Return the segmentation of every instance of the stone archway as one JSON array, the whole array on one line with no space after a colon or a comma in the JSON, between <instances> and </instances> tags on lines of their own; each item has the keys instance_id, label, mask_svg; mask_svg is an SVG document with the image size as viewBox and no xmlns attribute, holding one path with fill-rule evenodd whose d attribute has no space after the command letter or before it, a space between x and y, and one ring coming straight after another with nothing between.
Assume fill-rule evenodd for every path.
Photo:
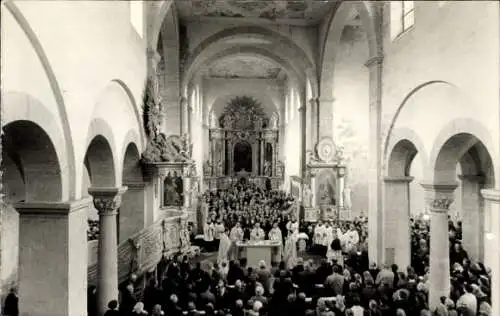
<instances>
[{"instance_id":1,"label":"stone archway","mask_svg":"<svg viewBox=\"0 0 500 316\"><path fill-rule=\"evenodd\" d=\"M359 168L350 166L351 179L357 178L354 174L356 170L366 169L359 173L363 183L368 182L366 187L360 187L367 197L368 221L368 228L370 236L368 240L369 256L370 262L382 263L383 259L383 228L381 170L381 112L382 80L382 31L380 30L381 6L367 1L342 1L338 7L332 14L328 22L326 33L322 39L323 43L320 55L321 64L319 96L316 125L318 139L335 135L342 135L341 131L333 132L332 126L346 125L349 130L358 130L355 126L349 127L349 123L355 120L347 120L345 125L343 121L332 124L333 120L340 117L337 113L339 106L349 103L344 100L341 101L338 94L347 89L342 89L335 91L335 87L339 88L338 82L340 65L344 65L341 60L341 41L349 21L358 16L362 26L363 44L358 51L365 52L351 69L356 70L360 77L359 81L367 83L358 91L350 93L350 96L363 96L361 100L351 101L352 104L365 104L366 122L359 123L369 127L369 132L359 137L367 139L362 147L360 143L352 145L364 149L367 155L359 155ZM342 140L334 139L342 145ZM365 65L367 69L361 70ZM344 57L350 54L344 53ZM334 106L336 111L334 116Z\"/></svg>"},{"instance_id":2,"label":"stone archway","mask_svg":"<svg viewBox=\"0 0 500 316\"><path fill-rule=\"evenodd\" d=\"M130 236L132 236L142 229L146 228L148 216L145 213L145 194L144 190L145 186L141 169L140 162L141 157L136 144L132 142L126 146L123 163L122 180L123 186L125 186L129 189L123 194L122 202L118 216L118 241L119 243L125 240Z\"/></svg>"},{"instance_id":3,"label":"stone archway","mask_svg":"<svg viewBox=\"0 0 500 316\"><path fill-rule=\"evenodd\" d=\"M474 247L478 250L474 255L480 257L485 253L490 253L492 257L490 262L486 257L486 265L491 264L493 273L492 282L498 284L498 247L483 249L486 243L485 226L497 225L491 222L499 221L497 215L484 211L484 200L481 194L482 188L495 186L495 178L491 147L487 146L489 139L480 138L476 133L472 133L470 129L480 128L475 131L481 132L482 128L469 119L469 130L465 128L454 133L450 131L456 130L459 125L459 120L444 129L438 136L431 154L432 182L423 184L426 191L431 214L430 270L430 278L437 281L431 284L429 295L431 308L437 306L439 297L450 293L450 248L448 232L450 206L454 203L460 206L468 217L463 232L469 248ZM457 175L457 168L462 173ZM455 200L458 192L459 200ZM461 181L457 183L457 177ZM494 234L498 234L497 230Z\"/></svg>"},{"instance_id":4,"label":"stone archway","mask_svg":"<svg viewBox=\"0 0 500 316\"><path fill-rule=\"evenodd\" d=\"M410 184L414 178L410 173L412 163L418 153L425 166L425 156L420 140L414 133L412 139L404 138L400 139L394 144L388 156L387 169L387 175L384 179L384 191L385 195L384 204L384 243L384 260L386 264L397 264L400 270L405 271L407 267L411 266L411 232L410 219L411 215L410 204Z\"/></svg>"}]
</instances>

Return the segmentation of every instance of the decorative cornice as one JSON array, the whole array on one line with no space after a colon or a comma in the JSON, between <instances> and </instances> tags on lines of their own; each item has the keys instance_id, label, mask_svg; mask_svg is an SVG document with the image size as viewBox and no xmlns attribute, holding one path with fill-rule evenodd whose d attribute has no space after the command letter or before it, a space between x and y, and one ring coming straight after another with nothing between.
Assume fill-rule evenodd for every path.
<instances>
[{"instance_id":1,"label":"decorative cornice","mask_svg":"<svg viewBox=\"0 0 500 316\"><path fill-rule=\"evenodd\" d=\"M453 194L454 190L458 187L458 183L456 182L440 182L436 183L424 181L420 183L421 185L426 191L444 194Z\"/></svg>"},{"instance_id":2,"label":"decorative cornice","mask_svg":"<svg viewBox=\"0 0 500 316\"><path fill-rule=\"evenodd\" d=\"M22 215L30 215L43 216L56 215L63 216L83 209L87 209L91 202L91 198L87 197L82 199L74 201L64 202L19 202L13 204L14 208Z\"/></svg>"},{"instance_id":3,"label":"decorative cornice","mask_svg":"<svg viewBox=\"0 0 500 316\"><path fill-rule=\"evenodd\" d=\"M382 64L384 58L382 57L384 56L374 56L365 62L365 67L369 68L375 65L379 65Z\"/></svg>"},{"instance_id":4,"label":"decorative cornice","mask_svg":"<svg viewBox=\"0 0 500 316\"><path fill-rule=\"evenodd\" d=\"M383 178L384 182L389 183L395 183L404 182L409 183L413 181L414 179L414 177L408 176L402 176L396 177L392 176L388 176Z\"/></svg>"},{"instance_id":5,"label":"decorative cornice","mask_svg":"<svg viewBox=\"0 0 500 316\"><path fill-rule=\"evenodd\" d=\"M497 203L500 203L500 189L482 189L481 192L482 195L485 200Z\"/></svg>"},{"instance_id":6,"label":"decorative cornice","mask_svg":"<svg viewBox=\"0 0 500 316\"><path fill-rule=\"evenodd\" d=\"M117 211L121 204L121 198L123 194L127 189L127 187L112 187L108 188L89 188L88 193L93 196L93 200L94 206L98 211L100 216L112 215L116 215Z\"/></svg>"}]
</instances>

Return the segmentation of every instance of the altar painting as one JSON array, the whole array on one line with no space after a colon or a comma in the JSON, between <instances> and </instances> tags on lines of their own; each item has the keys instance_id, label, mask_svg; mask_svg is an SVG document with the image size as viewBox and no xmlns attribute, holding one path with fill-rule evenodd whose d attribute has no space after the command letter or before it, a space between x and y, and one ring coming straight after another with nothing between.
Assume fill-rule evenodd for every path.
<instances>
[{"instance_id":1,"label":"altar painting","mask_svg":"<svg viewBox=\"0 0 500 316\"><path fill-rule=\"evenodd\" d=\"M163 184L163 206L165 207L172 206L179 207L183 206L184 202L183 181L182 177L178 173L177 171L170 171L164 179Z\"/></svg>"},{"instance_id":2,"label":"altar painting","mask_svg":"<svg viewBox=\"0 0 500 316\"><path fill-rule=\"evenodd\" d=\"M317 204L320 205L336 205L336 178L333 170L328 169L320 171L317 176L316 186L316 190Z\"/></svg>"}]
</instances>

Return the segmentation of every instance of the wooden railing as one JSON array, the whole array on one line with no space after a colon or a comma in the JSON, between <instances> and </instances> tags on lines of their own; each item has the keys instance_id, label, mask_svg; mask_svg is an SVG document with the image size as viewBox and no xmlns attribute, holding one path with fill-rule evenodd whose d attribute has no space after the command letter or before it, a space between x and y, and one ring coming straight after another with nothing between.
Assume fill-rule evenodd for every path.
<instances>
[{"instance_id":1,"label":"wooden railing","mask_svg":"<svg viewBox=\"0 0 500 316\"><path fill-rule=\"evenodd\" d=\"M189 239L187 233L187 229L188 213L183 211L169 211L165 210L161 218L148 227L144 229L118 245L118 277L120 283L126 280L132 272L133 273L140 275L150 270L154 269L164 255L167 256L184 250L189 247ZM88 281L89 285L96 285L97 279L97 256L89 254L88 271ZM89 243L93 248L97 251L96 245Z\"/></svg>"}]
</instances>

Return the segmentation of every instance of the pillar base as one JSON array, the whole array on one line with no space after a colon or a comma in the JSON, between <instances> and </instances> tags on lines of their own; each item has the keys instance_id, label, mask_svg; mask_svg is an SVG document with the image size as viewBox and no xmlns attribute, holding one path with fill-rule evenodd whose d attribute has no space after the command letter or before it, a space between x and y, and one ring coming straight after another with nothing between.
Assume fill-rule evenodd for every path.
<instances>
[{"instance_id":1,"label":"pillar base","mask_svg":"<svg viewBox=\"0 0 500 316\"><path fill-rule=\"evenodd\" d=\"M19 305L22 316L34 315L49 316L87 315L87 217L91 199L83 199L79 201L60 203L18 203L13 205L20 214L19 227Z\"/></svg>"}]
</instances>

